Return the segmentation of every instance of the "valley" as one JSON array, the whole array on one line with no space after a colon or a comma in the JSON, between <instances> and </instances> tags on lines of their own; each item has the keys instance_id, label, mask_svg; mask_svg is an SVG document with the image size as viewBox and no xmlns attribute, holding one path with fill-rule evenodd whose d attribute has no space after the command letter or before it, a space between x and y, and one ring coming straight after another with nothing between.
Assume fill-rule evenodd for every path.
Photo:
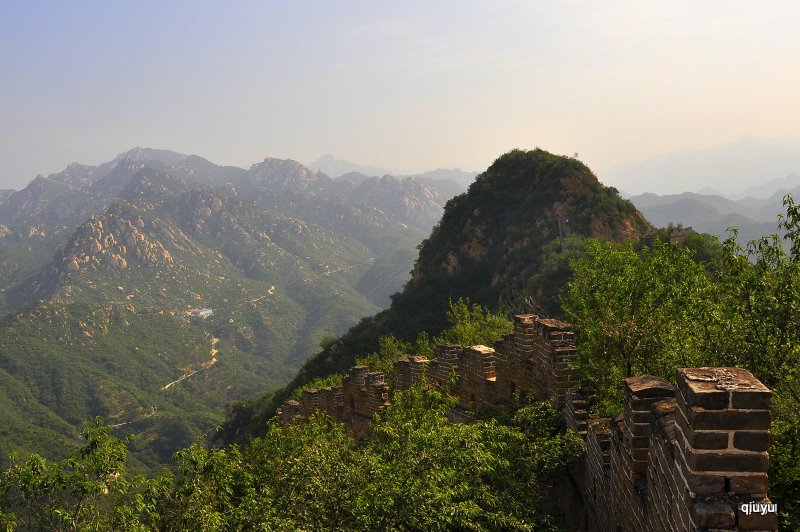
<instances>
[{"instance_id":1,"label":"valley","mask_svg":"<svg viewBox=\"0 0 800 532\"><path fill-rule=\"evenodd\" d=\"M203 158L138 147L96 167L73 164L60 173L34 179L24 190L5 192L0 203L0 310L7 315L0 323L0 370L6 383L0 394L7 437L2 440L2 451L66 452L73 444L79 422L100 415L121 434L139 434L134 455L138 467L147 468L170 462L171 454L218 424L226 404L284 385L324 338L341 333L364 316L378 312L405 281L417 245L439 217L446 200L434 186L388 176L364 179L359 184L333 179L288 160L268 159L247 169L217 166ZM187 317L187 308L213 308L210 316Z\"/></svg>"}]
</instances>

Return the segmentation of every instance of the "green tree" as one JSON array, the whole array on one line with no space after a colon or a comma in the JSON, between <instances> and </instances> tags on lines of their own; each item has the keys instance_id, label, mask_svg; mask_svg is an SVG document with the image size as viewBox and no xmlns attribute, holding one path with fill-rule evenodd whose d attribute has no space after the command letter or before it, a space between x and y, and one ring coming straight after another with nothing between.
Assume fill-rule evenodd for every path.
<instances>
[{"instance_id":1,"label":"green tree","mask_svg":"<svg viewBox=\"0 0 800 532\"><path fill-rule=\"evenodd\" d=\"M126 472L127 441L109 436L111 428L98 419L84 424L82 433L86 443L76 455L59 462L50 462L35 453L23 462L16 462L0 477L0 499L3 509L0 513L0 521L10 528L61 530L61 531L122 529L129 530L148 530L142 520L155 511L154 506L135 494L145 488L147 482L140 477L130 477Z\"/></svg>"},{"instance_id":2,"label":"green tree","mask_svg":"<svg viewBox=\"0 0 800 532\"><path fill-rule=\"evenodd\" d=\"M674 368L690 366L697 360L698 347L692 338L684 335L684 325L704 310L711 286L703 267L693 261L690 250L656 240L651 248L645 247L637 251L632 243L616 244L591 241L586 246L587 257L571 261L574 279L569 283L562 305L568 319L574 326L580 347L578 367L584 381L597 389L608 412L621 408L621 383L623 378L639 374L651 374L673 378Z\"/></svg>"},{"instance_id":3,"label":"green tree","mask_svg":"<svg viewBox=\"0 0 800 532\"><path fill-rule=\"evenodd\" d=\"M504 335L510 333L513 329L511 322L499 313L495 313L487 308L477 304L471 306L467 300L460 299L454 303L451 300L447 317L451 326L433 340L433 344L450 343L466 346L481 344L491 346Z\"/></svg>"},{"instance_id":4,"label":"green tree","mask_svg":"<svg viewBox=\"0 0 800 532\"><path fill-rule=\"evenodd\" d=\"M178 454L178 475L147 495L160 501L158 528L172 529L367 530L529 530L549 522L539 509L542 487L578 455L581 445L580 438L552 421L559 415L548 405L532 405L512 416L510 424L486 419L469 424L451 424L446 416L456 402L443 391L418 386L395 396L391 405L375 416L372 435L360 443L347 434L343 425L322 414L286 427L271 424L264 435L242 448L210 449L198 444Z\"/></svg>"}]
</instances>

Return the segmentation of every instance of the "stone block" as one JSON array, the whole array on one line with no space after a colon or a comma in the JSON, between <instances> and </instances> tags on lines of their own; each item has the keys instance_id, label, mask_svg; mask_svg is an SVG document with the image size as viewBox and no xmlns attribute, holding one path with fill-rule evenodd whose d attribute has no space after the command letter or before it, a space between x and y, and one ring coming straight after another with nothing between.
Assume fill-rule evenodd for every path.
<instances>
[{"instance_id":1,"label":"stone block","mask_svg":"<svg viewBox=\"0 0 800 532\"><path fill-rule=\"evenodd\" d=\"M752 389L735 389L732 391L731 404L732 408L745 409L770 409L772 392L756 379Z\"/></svg>"},{"instance_id":2,"label":"stone block","mask_svg":"<svg viewBox=\"0 0 800 532\"><path fill-rule=\"evenodd\" d=\"M729 391L722 389L716 389L716 382L702 381L696 381L691 379L706 378L706 376L692 373L688 369L686 374L681 374L682 370L678 370L679 374L678 379L679 396L688 407L697 406L709 409L724 409L728 407L729 403Z\"/></svg>"},{"instance_id":3,"label":"stone block","mask_svg":"<svg viewBox=\"0 0 800 532\"><path fill-rule=\"evenodd\" d=\"M676 424L690 446L696 449L724 449L728 448L730 431L717 431L693 430L688 424L682 412L679 412L675 417Z\"/></svg>"},{"instance_id":4,"label":"stone block","mask_svg":"<svg viewBox=\"0 0 800 532\"><path fill-rule=\"evenodd\" d=\"M638 398L657 398L674 397L675 393L674 387L667 381L658 377L646 375L635 377L629 377L624 380L624 384L626 395L629 394Z\"/></svg>"},{"instance_id":5,"label":"stone block","mask_svg":"<svg viewBox=\"0 0 800 532\"><path fill-rule=\"evenodd\" d=\"M649 436L632 436L628 433L626 441L632 449L648 449L650 444L650 440Z\"/></svg>"},{"instance_id":6,"label":"stone block","mask_svg":"<svg viewBox=\"0 0 800 532\"><path fill-rule=\"evenodd\" d=\"M768 477L767 473L762 473L752 472L742 473L730 472L728 478L728 492L736 494L755 494L766 495L768 491Z\"/></svg>"},{"instance_id":7,"label":"stone block","mask_svg":"<svg viewBox=\"0 0 800 532\"><path fill-rule=\"evenodd\" d=\"M765 386L748 371L740 368L703 368L682 368L678 370L677 380L679 389L683 393L686 403L689 407L698 406L708 409L734 408L739 409L768 410L770 406L771 391Z\"/></svg>"},{"instance_id":8,"label":"stone block","mask_svg":"<svg viewBox=\"0 0 800 532\"><path fill-rule=\"evenodd\" d=\"M676 402L674 398L667 398L655 403L651 407L651 413L655 418L659 418L664 416L673 415L675 411Z\"/></svg>"},{"instance_id":9,"label":"stone block","mask_svg":"<svg viewBox=\"0 0 800 532\"><path fill-rule=\"evenodd\" d=\"M687 419L692 427L697 430L768 430L771 425L771 414L769 410L733 410L715 411L705 410L694 407L688 413Z\"/></svg>"},{"instance_id":10,"label":"stone block","mask_svg":"<svg viewBox=\"0 0 800 532\"><path fill-rule=\"evenodd\" d=\"M652 419L652 415L650 411L640 410L633 410L626 404L625 413L632 422L635 423L649 424Z\"/></svg>"},{"instance_id":11,"label":"stone block","mask_svg":"<svg viewBox=\"0 0 800 532\"><path fill-rule=\"evenodd\" d=\"M716 472L727 471L736 471L767 472L769 462L767 453L743 452L732 450L717 451L719 450L697 450L689 449L686 455L687 464L692 471L712 471Z\"/></svg>"},{"instance_id":12,"label":"stone block","mask_svg":"<svg viewBox=\"0 0 800 532\"><path fill-rule=\"evenodd\" d=\"M634 396L630 396L625 402L629 404L632 411L646 412L647 414L651 414L652 406L668 397L661 397L657 396L646 398L641 398Z\"/></svg>"},{"instance_id":13,"label":"stone block","mask_svg":"<svg viewBox=\"0 0 800 532\"><path fill-rule=\"evenodd\" d=\"M766 430L762 431L737 431L734 433L733 446L738 449L761 452L768 450L770 442L770 432Z\"/></svg>"},{"instance_id":14,"label":"stone block","mask_svg":"<svg viewBox=\"0 0 800 532\"><path fill-rule=\"evenodd\" d=\"M632 459L639 461L643 461L647 462L649 459L649 446L642 448L632 448L630 452Z\"/></svg>"},{"instance_id":15,"label":"stone block","mask_svg":"<svg viewBox=\"0 0 800 532\"><path fill-rule=\"evenodd\" d=\"M696 501L692 504L691 511L691 517L695 524L700 528L712 529L717 528L732 528L735 524L736 515L733 507L728 502L710 500L708 501Z\"/></svg>"},{"instance_id":16,"label":"stone block","mask_svg":"<svg viewBox=\"0 0 800 532\"><path fill-rule=\"evenodd\" d=\"M631 470L640 475L646 475L649 464L649 462L645 460L633 460L631 463Z\"/></svg>"},{"instance_id":17,"label":"stone block","mask_svg":"<svg viewBox=\"0 0 800 532\"><path fill-rule=\"evenodd\" d=\"M693 492L700 494L719 494L725 492L726 484L726 477L718 474L711 474L707 472L697 472L690 470L683 456L677 455L676 462L681 474L675 477L677 478L683 477L686 481L686 487Z\"/></svg>"},{"instance_id":18,"label":"stone block","mask_svg":"<svg viewBox=\"0 0 800 532\"><path fill-rule=\"evenodd\" d=\"M627 423L632 435L639 437L649 437L652 432L652 427L649 422L647 423Z\"/></svg>"}]
</instances>

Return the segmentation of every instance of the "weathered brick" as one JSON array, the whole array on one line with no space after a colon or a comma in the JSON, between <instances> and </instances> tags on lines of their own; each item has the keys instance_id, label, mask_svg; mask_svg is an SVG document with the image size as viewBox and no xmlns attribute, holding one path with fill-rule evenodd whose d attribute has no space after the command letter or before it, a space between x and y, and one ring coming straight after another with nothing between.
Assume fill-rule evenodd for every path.
<instances>
[{"instance_id":1,"label":"weathered brick","mask_svg":"<svg viewBox=\"0 0 800 532\"><path fill-rule=\"evenodd\" d=\"M694 376L690 373L683 375L680 372L685 370L679 370L678 382L679 394L687 406L697 406L709 409L723 409L728 407L729 403L729 391L716 388L716 383L702 382L701 383L686 379Z\"/></svg>"},{"instance_id":2,"label":"weathered brick","mask_svg":"<svg viewBox=\"0 0 800 532\"><path fill-rule=\"evenodd\" d=\"M715 409L731 407L741 409L769 409L771 391L748 371L740 368L683 368L678 370L678 387L684 395L688 406L700 406L707 409Z\"/></svg>"},{"instance_id":3,"label":"weathered brick","mask_svg":"<svg viewBox=\"0 0 800 532\"><path fill-rule=\"evenodd\" d=\"M649 463L648 461L644 460L634 460L631 464L632 470L640 475L646 475Z\"/></svg>"},{"instance_id":4,"label":"weathered brick","mask_svg":"<svg viewBox=\"0 0 800 532\"><path fill-rule=\"evenodd\" d=\"M722 451L711 450L707 451L694 450L690 449L686 455L687 465L694 471L742 471L765 472L767 471L769 461L766 453L750 453L738 452L730 450Z\"/></svg>"},{"instance_id":5,"label":"weathered brick","mask_svg":"<svg viewBox=\"0 0 800 532\"><path fill-rule=\"evenodd\" d=\"M726 449L728 445L730 431L717 431L695 430L689 426L682 412L680 412L674 417L681 433L686 439L689 445L696 449Z\"/></svg>"},{"instance_id":6,"label":"weathered brick","mask_svg":"<svg viewBox=\"0 0 800 532\"><path fill-rule=\"evenodd\" d=\"M692 505L691 512L693 521L699 528L732 528L735 523L735 515L734 508L728 503L721 501L697 501Z\"/></svg>"},{"instance_id":7,"label":"weathered brick","mask_svg":"<svg viewBox=\"0 0 800 532\"><path fill-rule=\"evenodd\" d=\"M732 391L732 398L731 407L741 409L770 409L772 392L759 382L762 388L758 388L739 390L739 389Z\"/></svg>"},{"instance_id":8,"label":"weathered brick","mask_svg":"<svg viewBox=\"0 0 800 532\"><path fill-rule=\"evenodd\" d=\"M629 435L627 438L627 441L633 449L648 449L650 440L649 436L633 436Z\"/></svg>"},{"instance_id":9,"label":"weathered brick","mask_svg":"<svg viewBox=\"0 0 800 532\"><path fill-rule=\"evenodd\" d=\"M700 494L718 494L725 492L726 482L726 476L715 474L710 474L707 472L696 472L691 470L687 464L684 456L679 454L676 458L675 463L680 470L680 474L686 481L686 487L693 492Z\"/></svg>"},{"instance_id":10,"label":"weathered brick","mask_svg":"<svg viewBox=\"0 0 800 532\"><path fill-rule=\"evenodd\" d=\"M629 377L624 380L625 392L640 399L647 398L655 398L674 397L675 393L674 387L667 381L658 377L647 375L635 377Z\"/></svg>"},{"instance_id":11,"label":"weathered brick","mask_svg":"<svg viewBox=\"0 0 800 532\"><path fill-rule=\"evenodd\" d=\"M755 451L767 451L770 443L770 432L765 430L766 431L737 431L734 433L733 444L735 448L744 450Z\"/></svg>"},{"instance_id":12,"label":"weathered brick","mask_svg":"<svg viewBox=\"0 0 800 532\"><path fill-rule=\"evenodd\" d=\"M698 407L691 407L686 411L688 424L695 430L765 430L770 428L771 416L769 410L708 410Z\"/></svg>"},{"instance_id":13,"label":"weathered brick","mask_svg":"<svg viewBox=\"0 0 800 532\"><path fill-rule=\"evenodd\" d=\"M737 494L759 494L766 495L768 491L768 477L767 473L748 472L744 473L729 473L728 480L729 492Z\"/></svg>"}]
</instances>

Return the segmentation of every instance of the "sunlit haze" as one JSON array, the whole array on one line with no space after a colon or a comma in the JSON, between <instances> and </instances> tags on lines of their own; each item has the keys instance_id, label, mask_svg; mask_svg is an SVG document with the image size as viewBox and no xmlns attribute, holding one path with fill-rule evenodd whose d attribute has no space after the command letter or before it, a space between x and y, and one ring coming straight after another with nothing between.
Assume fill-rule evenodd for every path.
<instances>
[{"instance_id":1,"label":"sunlit haze","mask_svg":"<svg viewBox=\"0 0 800 532\"><path fill-rule=\"evenodd\" d=\"M0 188L20 188L37 174L55 173L72 161L97 164L137 145L201 155L217 163L247 166L268 156L311 162L327 152L350 161L406 173L445 167L480 171L508 149L541 147L553 152L578 156L605 181L630 192L696 190L709 185L735 194L753 184L800 171L800 106L796 92L800 82L800 5L795 2L354 2L6 2L0 2ZM736 143L766 145L766 150L735 150L752 159L734 166L750 170L702 181L706 169L693 176L691 166L671 184L666 176L628 164L671 152L715 149Z\"/></svg>"}]
</instances>

